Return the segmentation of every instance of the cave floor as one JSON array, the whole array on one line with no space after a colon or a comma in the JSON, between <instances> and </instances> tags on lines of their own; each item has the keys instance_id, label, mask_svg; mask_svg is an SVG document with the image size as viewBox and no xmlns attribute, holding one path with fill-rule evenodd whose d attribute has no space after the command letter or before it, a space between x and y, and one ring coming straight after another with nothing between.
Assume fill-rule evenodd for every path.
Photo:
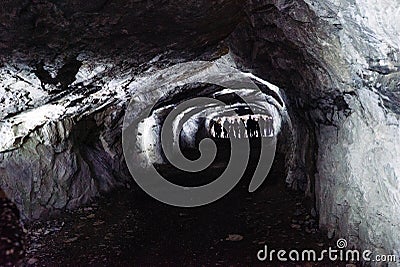
<instances>
[{"instance_id":1,"label":"cave floor","mask_svg":"<svg viewBox=\"0 0 400 267\"><path fill-rule=\"evenodd\" d=\"M261 262L257 260L257 252L267 244L269 249L312 249L319 251L334 245L334 240L328 240L325 234L317 230L318 223L306 210L307 202L302 193L289 191L283 183L268 182L257 191L251 194L247 192L248 182L239 182L237 187L217 202L199 208L179 208L166 205L153 199L137 188L116 190L101 198L93 204L86 206L74 211L66 212L48 220L34 223L28 226L29 242L26 264L37 266L194 266L346 266L345 262L333 263L328 261L320 262L281 263L275 262Z\"/></svg>"},{"instance_id":2,"label":"cave floor","mask_svg":"<svg viewBox=\"0 0 400 267\"><path fill-rule=\"evenodd\" d=\"M321 263L307 263L263 264L257 261L256 253L267 244L269 248L279 249L284 248L311 249L320 250L334 244L315 228L314 219L305 211L300 194L288 192L283 186L268 186L260 192L240 197L234 194L213 204L204 207L189 209L170 207L148 197L144 193L128 190L118 190L103 198L97 203L64 215L55 219L33 224L29 227L30 245L27 262L40 266L68 265L117 266L208 266L212 265L229 266L345 266L345 264Z\"/></svg>"}]
</instances>

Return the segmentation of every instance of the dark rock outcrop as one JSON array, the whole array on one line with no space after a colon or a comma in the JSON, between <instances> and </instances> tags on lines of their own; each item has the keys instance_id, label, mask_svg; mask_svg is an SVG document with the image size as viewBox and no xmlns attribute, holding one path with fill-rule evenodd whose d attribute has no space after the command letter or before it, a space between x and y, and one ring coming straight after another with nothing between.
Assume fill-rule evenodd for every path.
<instances>
[{"instance_id":1,"label":"dark rock outcrop","mask_svg":"<svg viewBox=\"0 0 400 267\"><path fill-rule=\"evenodd\" d=\"M0 266L15 266L21 264L25 254L25 233L20 220L20 213L16 205L9 200L3 190L0 189Z\"/></svg>"}]
</instances>

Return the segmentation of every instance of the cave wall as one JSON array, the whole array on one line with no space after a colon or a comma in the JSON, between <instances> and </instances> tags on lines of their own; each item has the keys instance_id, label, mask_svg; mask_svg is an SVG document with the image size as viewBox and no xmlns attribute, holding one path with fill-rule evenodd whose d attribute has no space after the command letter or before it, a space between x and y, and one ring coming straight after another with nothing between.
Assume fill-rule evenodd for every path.
<instances>
[{"instance_id":1,"label":"cave wall","mask_svg":"<svg viewBox=\"0 0 400 267\"><path fill-rule=\"evenodd\" d=\"M320 216L320 226L328 231L329 236L343 237L349 240L349 246L371 249L376 253L400 255L399 187L398 150L399 117L398 108L399 70L399 24L395 22L400 12L400 3L391 1L308 1L250 1L248 5L247 20L238 27L228 40L243 67L283 87L288 96L289 108L293 121L297 150L293 165L296 176L289 182L299 184L316 184L316 202ZM304 156L307 150L314 151L314 155Z\"/></svg>"},{"instance_id":2,"label":"cave wall","mask_svg":"<svg viewBox=\"0 0 400 267\"><path fill-rule=\"evenodd\" d=\"M400 195L399 186L399 145L396 141L399 131L399 119L396 104L398 100L396 96L387 92L396 92L399 88L399 24L393 22L399 15L400 3L391 1L342 1L338 2L324 1L317 4L309 3L318 16L323 18L323 12L328 5L336 14L335 19L343 28L338 34L341 46L340 51L347 65L351 66L351 75L345 86L354 90L356 94L345 94L343 99L348 106L348 110L337 110L333 115L332 125L322 125L318 133L319 145L317 166L318 172L316 180L319 185L317 189L321 222L321 226L336 230L336 236L343 236L350 240L349 244L366 249L373 249L374 253L400 255L400 220L398 216ZM391 80L392 84L381 85L382 80ZM330 23L332 17L325 19Z\"/></svg>"},{"instance_id":3,"label":"cave wall","mask_svg":"<svg viewBox=\"0 0 400 267\"><path fill-rule=\"evenodd\" d=\"M121 121L123 117L124 111L122 107L118 108L111 107L94 114L87 114L82 118L73 117L57 118L45 118L42 124L36 125L27 132L18 133L19 127L23 128L25 124L33 122L29 120L14 125L13 129L17 134L11 137L14 142L15 146L4 147L0 154L1 186L18 206L24 219L36 219L43 218L47 215L51 215L60 210L75 208L92 200L102 192L106 192L115 187L129 184L131 180L122 155L121 137L122 133ZM29 113L38 113L38 110L34 110Z\"/></svg>"},{"instance_id":4,"label":"cave wall","mask_svg":"<svg viewBox=\"0 0 400 267\"><path fill-rule=\"evenodd\" d=\"M320 224L332 233L336 231L336 235L345 236L353 245L367 249L373 248L375 253L398 255L400 246L399 225L399 218L398 214L400 201L399 192L399 147L397 143L399 128L398 118L381 107L379 103L379 96L367 89L359 89L358 94L358 99L348 99L350 107L353 111L352 115L346 118L337 117L336 126L326 126L321 128L319 135L318 171L317 180L318 205L320 212Z\"/></svg>"},{"instance_id":5,"label":"cave wall","mask_svg":"<svg viewBox=\"0 0 400 267\"><path fill-rule=\"evenodd\" d=\"M397 57L399 46L398 40L399 32L398 24L390 22L395 18L399 7L393 8L394 2L379 1L353 2L353 7L343 4L338 8L339 20L345 27L341 38L343 45L342 52L353 68L353 80L349 85L357 89L356 96L344 99L352 111L351 115L347 118L340 113L334 117L335 128L327 126L321 128L318 164L319 197L321 216L321 224L329 229L335 228L338 235L346 236L355 246L367 249L372 247L375 253L400 255L400 221L397 215L399 210L399 170L398 166L399 150L397 139L399 131L397 108L393 108L393 103L398 102L396 97L387 97L387 91L391 92L399 90L398 83L394 86L379 86L379 80L388 75L394 80L398 80L398 61ZM330 144L325 143L329 135L331 140ZM383 99L388 100L385 105Z\"/></svg>"}]
</instances>

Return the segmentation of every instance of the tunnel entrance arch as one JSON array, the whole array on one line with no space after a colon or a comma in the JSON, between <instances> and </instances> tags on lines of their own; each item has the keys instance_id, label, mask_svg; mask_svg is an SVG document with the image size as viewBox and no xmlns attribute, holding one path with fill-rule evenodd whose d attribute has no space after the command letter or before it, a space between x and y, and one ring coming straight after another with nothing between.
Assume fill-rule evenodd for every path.
<instances>
[{"instance_id":1,"label":"tunnel entrance arch","mask_svg":"<svg viewBox=\"0 0 400 267\"><path fill-rule=\"evenodd\" d=\"M241 160L242 156L248 156L248 143L241 142L233 138L229 138L232 144L231 149L232 156L227 167L222 175L216 180L206 185L195 187L181 187L167 181L160 175L148 160L148 152L147 147L143 147L143 138L147 138L148 134L141 131L150 129L143 126L161 97L151 95L155 101L151 101L147 96L146 107L137 106L135 100L139 96L133 96L133 100L129 106L124 122L123 140L124 152L128 167L137 183L150 195L163 202L174 205L194 206L206 204L216 200L230 191L240 179L245 170L247 160ZM215 84L222 86L236 94L247 103L254 102L254 105L259 105L276 113L276 127L280 129L280 124L285 114L285 107L282 99L279 94L279 88L250 74L240 72L221 60L210 65L210 62L196 62L179 64L157 74L153 84L149 83L142 86L142 91L155 93L161 86L164 96L173 95L183 91L185 85L195 82L203 82ZM226 107L224 103L216 99L210 102L210 98L199 97L186 101L172 108L163 124L161 132L161 142L153 141L154 146L161 145L166 158L175 166L186 171L193 172L204 170L212 161L215 157L215 151L211 157L202 152L209 149L215 149L206 139L202 140L199 148L202 153L201 157L193 161L186 159L180 150L178 137L182 124L177 117L187 118L205 109L204 105L210 109L219 109ZM276 147L276 136L269 139L261 139L260 159L249 186L249 191L253 192L262 184L272 164ZM252 80L262 83L277 93L278 100L273 97L264 95ZM145 167L137 162L147 160ZM155 188L154 184L158 184L161 189ZM178 196L181 191L181 200ZM203 198L207 200L203 203Z\"/></svg>"}]
</instances>

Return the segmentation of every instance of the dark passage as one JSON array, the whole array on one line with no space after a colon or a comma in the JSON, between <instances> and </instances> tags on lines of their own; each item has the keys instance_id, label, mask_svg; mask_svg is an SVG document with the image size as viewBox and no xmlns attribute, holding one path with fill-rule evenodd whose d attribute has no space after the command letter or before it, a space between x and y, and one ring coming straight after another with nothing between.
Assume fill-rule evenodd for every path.
<instances>
[{"instance_id":1,"label":"dark passage","mask_svg":"<svg viewBox=\"0 0 400 267\"><path fill-rule=\"evenodd\" d=\"M290 192L285 187L282 175L284 158L278 154L269 177L259 190L251 194L247 190L259 153L259 142L252 139L251 148L250 163L243 179L228 195L216 202L202 207L186 209L169 206L156 201L137 188L118 190L101 199L94 204L55 219L31 225L29 231L31 243L28 253L27 262L34 265L107 266L260 266L331 266L330 262L296 263L261 262L257 260L257 252L266 245L271 249L314 249L321 250L335 243L326 239L324 235L317 230L317 219L306 212L307 201L303 198L303 193ZM229 157L229 140L217 140L219 154L213 165L204 172L191 176L189 180L196 180L201 183L206 183L221 172ZM185 183L189 176L170 167L159 166L159 170L176 183ZM185 151L188 156L197 157L190 151Z\"/></svg>"}]
</instances>

